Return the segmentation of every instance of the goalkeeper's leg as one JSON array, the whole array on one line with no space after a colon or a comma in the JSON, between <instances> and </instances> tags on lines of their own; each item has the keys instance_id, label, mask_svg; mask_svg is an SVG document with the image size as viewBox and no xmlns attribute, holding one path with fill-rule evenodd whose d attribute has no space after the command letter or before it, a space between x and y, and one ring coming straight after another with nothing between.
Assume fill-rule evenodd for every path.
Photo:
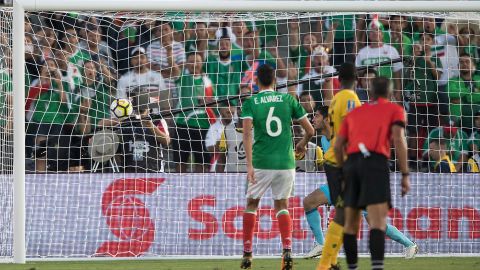
<instances>
[{"instance_id":1,"label":"goalkeeper's leg","mask_svg":"<svg viewBox=\"0 0 480 270\"><path fill-rule=\"evenodd\" d=\"M400 231L393 225L387 223L385 234L394 241L401 244L405 247L405 257L406 259L410 259L414 258L418 251L418 247L417 244L412 241L405 235ZM366 211L361 212L365 218L370 225L370 223L368 217L368 215Z\"/></svg>"},{"instance_id":2,"label":"goalkeeper's leg","mask_svg":"<svg viewBox=\"0 0 480 270\"><path fill-rule=\"evenodd\" d=\"M324 243L324 238L321 226L321 217L319 213L317 208L322 205L331 204L329 191L327 185L322 185L320 188L314 191L304 198L303 203L305 213L307 222L315 238L315 244L311 251L306 254L304 258L313 258L321 255Z\"/></svg>"}]
</instances>

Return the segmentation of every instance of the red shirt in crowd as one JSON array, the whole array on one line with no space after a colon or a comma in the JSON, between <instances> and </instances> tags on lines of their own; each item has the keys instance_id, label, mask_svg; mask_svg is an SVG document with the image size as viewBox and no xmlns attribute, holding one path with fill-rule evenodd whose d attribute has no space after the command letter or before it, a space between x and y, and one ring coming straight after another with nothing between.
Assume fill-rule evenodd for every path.
<instances>
[{"instance_id":1,"label":"red shirt in crowd","mask_svg":"<svg viewBox=\"0 0 480 270\"><path fill-rule=\"evenodd\" d=\"M379 99L371 103L366 104L351 111L345 118L342 124L338 135L347 139L347 154L351 154L361 152L358 145L363 143L368 151L381 154L390 159L390 149L391 127L396 124L406 126L405 112L402 107L383 98Z\"/></svg>"}]
</instances>

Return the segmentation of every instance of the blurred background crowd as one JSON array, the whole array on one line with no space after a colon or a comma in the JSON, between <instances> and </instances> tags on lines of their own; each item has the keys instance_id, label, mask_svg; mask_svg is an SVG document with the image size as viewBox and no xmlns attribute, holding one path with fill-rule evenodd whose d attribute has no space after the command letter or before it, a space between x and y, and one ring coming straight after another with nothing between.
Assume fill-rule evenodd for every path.
<instances>
[{"instance_id":1,"label":"blurred background crowd","mask_svg":"<svg viewBox=\"0 0 480 270\"><path fill-rule=\"evenodd\" d=\"M241 99L233 99L205 108L201 104L256 92L255 71L259 65L267 63L276 69L278 91L296 96L309 114L318 131L306 156L297 161L298 171L313 172L322 170L322 154L328 146L329 130L327 107L340 86L336 76L318 77L335 71L345 61L353 62L359 67L409 56L409 63L401 62L359 70L356 90L361 102L368 102L370 81L379 75L391 78L394 89L392 100L404 106L408 114L407 130L410 166L413 171L432 172L477 172L480 165L480 93L479 20L447 20L439 18L376 14L343 15L266 20L252 20L245 17L205 15L206 20L181 20L189 14L173 13L164 15L162 20L143 18L134 19L125 14L29 13L25 25L26 152L29 173L105 171L148 172L243 172L244 166L241 123L239 119ZM2 68L0 72L0 124L2 129L11 133L11 100L11 41L6 33L0 36L2 54ZM112 118L110 105L114 98L131 98L136 116L122 121ZM195 109L168 115L171 110L191 107ZM8 148L8 138L3 138L1 147ZM302 129L294 128L295 135L300 137ZM302 81L286 87L285 83ZM94 133L105 135L95 139ZM154 116L163 113L162 119Z\"/></svg>"}]
</instances>

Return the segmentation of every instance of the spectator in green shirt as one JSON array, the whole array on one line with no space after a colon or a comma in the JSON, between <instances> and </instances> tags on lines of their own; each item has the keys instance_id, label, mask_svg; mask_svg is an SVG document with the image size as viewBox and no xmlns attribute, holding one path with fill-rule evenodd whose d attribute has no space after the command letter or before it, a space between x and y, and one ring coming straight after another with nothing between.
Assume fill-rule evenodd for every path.
<instances>
[{"instance_id":1,"label":"spectator in green shirt","mask_svg":"<svg viewBox=\"0 0 480 270\"><path fill-rule=\"evenodd\" d=\"M474 116L474 125L469 141L469 150L473 151L475 153L480 153L480 110L476 112Z\"/></svg>"},{"instance_id":2,"label":"spectator in green shirt","mask_svg":"<svg viewBox=\"0 0 480 270\"><path fill-rule=\"evenodd\" d=\"M71 27L65 30L65 35L62 40L63 44L63 50L66 55L68 67L68 75L72 78L75 85L78 86L82 83L83 78L82 77L82 71L81 69L85 60L91 59L90 54L86 51L81 49L79 46L78 36L75 28Z\"/></svg>"},{"instance_id":3,"label":"spectator in green shirt","mask_svg":"<svg viewBox=\"0 0 480 270\"><path fill-rule=\"evenodd\" d=\"M412 56L412 47L413 43L411 38L406 34L405 30L408 25L407 19L405 16L397 15L390 16L389 25L390 26L389 31L386 31L384 35L384 42L396 48L400 55L405 56Z\"/></svg>"},{"instance_id":4,"label":"spectator in green shirt","mask_svg":"<svg viewBox=\"0 0 480 270\"><path fill-rule=\"evenodd\" d=\"M362 24L363 19L355 15L337 15L329 17L326 21L326 27L327 31L334 31L333 48L333 60L332 64L335 66L340 65L345 62L354 62L356 48L355 50L356 40L356 31L358 26Z\"/></svg>"},{"instance_id":5,"label":"spectator in green shirt","mask_svg":"<svg viewBox=\"0 0 480 270\"><path fill-rule=\"evenodd\" d=\"M430 33L434 35L437 40L438 37L437 43L442 44L446 44L446 32L444 31L439 27L437 25L434 17L413 17L414 33L413 31L412 38L414 42L416 42L420 41L421 35L424 33Z\"/></svg>"},{"instance_id":6,"label":"spectator in green shirt","mask_svg":"<svg viewBox=\"0 0 480 270\"><path fill-rule=\"evenodd\" d=\"M81 125L79 130L81 134L90 133L96 129L98 122L102 119L110 117L110 107L112 96L109 92L109 88L104 82L97 69L95 62L91 61L86 61L83 66L84 76L84 81L80 87L79 92L81 100L80 105L86 109L84 114L79 115L80 120L78 121Z\"/></svg>"},{"instance_id":7,"label":"spectator in green shirt","mask_svg":"<svg viewBox=\"0 0 480 270\"><path fill-rule=\"evenodd\" d=\"M182 112L175 117L177 136L173 141L174 157L177 172L186 172L187 168L187 162L192 154L191 162L195 164L194 169L195 172L207 172L209 167L210 155L205 147L203 143L211 123L215 122L215 114L211 108L204 108L200 106L211 101L215 98L215 93L212 82L203 71L204 61L201 53L191 53L187 56L187 60L183 73L176 81L179 97L178 108L189 108L194 107L195 109Z\"/></svg>"},{"instance_id":8,"label":"spectator in green shirt","mask_svg":"<svg viewBox=\"0 0 480 270\"><path fill-rule=\"evenodd\" d=\"M56 62L52 59L45 62L40 71L39 79L35 80L29 90L26 104L27 108L27 115L30 120L27 127L27 134L34 136L34 146L45 145L48 138L48 146L53 146L58 145L59 137L62 133L64 124L69 111L67 104L68 100L67 93L64 88L65 84L62 83L60 71L57 68ZM36 159L36 167L37 171L47 171L47 163L46 159Z\"/></svg>"},{"instance_id":9,"label":"spectator in green shirt","mask_svg":"<svg viewBox=\"0 0 480 270\"><path fill-rule=\"evenodd\" d=\"M242 84L246 84L250 85L254 92L258 90L258 88L255 83L256 77L256 71L259 66L263 64L268 64L276 70L276 74L277 78L284 78L288 77L287 68L283 59L260 47L260 42L257 31L248 31L244 38L244 49L245 55L244 59L248 67L244 74L242 78Z\"/></svg>"},{"instance_id":10,"label":"spectator in green shirt","mask_svg":"<svg viewBox=\"0 0 480 270\"><path fill-rule=\"evenodd\" d=\"M333 39L335 28L330 31L326 32L325 40L319 40L318 36L322 37L324 35L316 35L316 33L307 33L302 36L300 34L300 23L295 20L290 20L288 24L289 28L289 38L288 42L289 48L289 58L296 64L299 69L299 76L300 78L309 73L310 69L312 68L312 64L310 56L316 47L321 46L324 48L327 53L332 50L333 44ZM316 22L321 25L322 21ZM301 38L301 44L299 43Z\"/></svg>"},{"instance_id":11,"label":"spectator in green shirt","mask_svg":"<svg viewBox=\"0 0 480 270\"><path fill-rule=\"evenodd\" d=\"M478 51L478 46L475 44L476 40L476 36L475 31L473 28L469 27L465 27L461 28L458 34L457 40L458 44L458 50L460 54L466 53L470 55L476 62L475 63L477 67L477 71L478 70L480 69L480 57Z\"/></svg>"},{"instance_id":12,"label":"spectator in green shirt","mask_svg":"<svg viewBox=\"0 0 480 270\"><path fill-rule=\"evenodd\" d=\"M243 46L244 41L244 37L248 30L246 23L243 21L234 21L231 26L232 30L232 32L235 36L235 40L232 44L232 56L236 56L239 55L242 59L244 54L243 50L244 44Z\"/></svg>"},{"instance_id":13,"label":"spectator in green shirt","mask_svg":"<svg viewBox=\"0 0 480 270\"><path fill-rule=\"evenodd\" d=\"M423 147L423 156L426 157L428 153L429 146L432 140L438 140L443 139L446 141L446 145L447 153L454 163L455 167L458 172L463 172L463 167L466 166L468 159L468 135L463 131L459 128L451 124L449 125L442 126L434 129L429 133L427 138L424 142ZM432 164L428 165L432 167Z\"/></svg>"},{"instance_id":14,"label":"spectator in green shirt","mask_svg":"<svg viewBox=\"0 0 480 270\"><path fill-rule=\"evenodd\" d=\"M221 99L237 95L239 90L239 86L241 79L242 73L247 67L243 60L237 56L231 56L232 49L232 45L229 35L226 36L222 36L219 41L219 49L217 54L210 54L208 57L205 68L209 77L216 88L216 98Z\"/></svg>"},{"instance_id":15,"label":"spectator in green shirt","mask_svg":"<svg viewBox=\"0 0 480 270\"><path fill-rule=\"evenodd\" d=\"M201 53L204 59L208 55L209 47L208 40L209 42L209 36L207 24L206 22L195 22L193 25L193 29L187 30L189 31L188 38L185 43L185 49L186 53L192 52L196 52Z\"/></svg>"},{"instance_id":16,"label":"spectator in green shirt","mask_svg":"<svg viewBox=\"0 0 480 270\"><path fill-rule=\"evenodd\" d=\"M460 76L450 79L447 86L447 91L450 102L450 114L456 118L462 128L471 129L473 126L473 112L477 111L480 107L480 75L475 74L476 68L474 61L469 54L464 53L460 57Z\"/></svg>"}]
</instances>

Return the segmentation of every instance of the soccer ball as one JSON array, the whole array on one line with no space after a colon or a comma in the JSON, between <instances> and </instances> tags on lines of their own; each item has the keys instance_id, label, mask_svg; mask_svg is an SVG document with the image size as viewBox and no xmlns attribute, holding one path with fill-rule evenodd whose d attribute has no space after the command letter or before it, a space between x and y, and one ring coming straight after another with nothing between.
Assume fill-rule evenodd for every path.
<instances>
[{"instance_id":1,"label":"soccer ball","mask_svg":"<svg viewBox=\"0 0 480 270\"><path fill-rule=\"evenodd\" d=\"M112 103L110 107L110 109L115 116L120 119L127 117L131 115L133 111L133 107L131 103L128 99L126 99L120 98L122 99L115 99Z\"/></svg>"}]
</instances>

